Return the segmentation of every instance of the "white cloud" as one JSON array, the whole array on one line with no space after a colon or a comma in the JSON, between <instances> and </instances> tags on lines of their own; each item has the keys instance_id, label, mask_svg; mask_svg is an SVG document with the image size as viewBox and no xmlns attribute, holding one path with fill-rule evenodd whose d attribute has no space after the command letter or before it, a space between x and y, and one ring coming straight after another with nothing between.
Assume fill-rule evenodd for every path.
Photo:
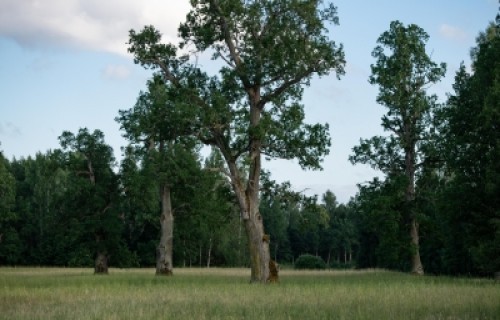
<instances>
[{"instance_id":1,"label":"white cloud","mask_svg":"<svg viewBox=\"0 0 500 320\"><path fill-rule=\"evenodd\" d=\"M0 5L0 36L11 38L24 47L35 48L67 47L116 53L126 55L128 33L130 29L140 29L145 25L153 24L164 34L164 42L176 42L178 24L184 19L189 7L189 0L183 0L68 0L1 0Z\"/></svg>"},{"instance_id":2,"label":"white cloud","mask_svg":"<svg viewBox=\"0 0 500 320\"><path fill-rule=\"evenodd\" d=\"M468 36L466 32L459 28L446 24L442 24L439 29L439 32L442 37L452 40L461 42L467 40Z\"/></svg>"},{"instance_id":3,"label":"white cloud","mask_svg":"<svg viewBox=\"0 0 500 320\"><path fill-rule=\"evenodd\" d=\"M130 70L125 66L121 65L108 65L102 70L102 74L104 78L109 79L124 79L128 78L130 74Z\"/></svg>"}]
</instances>

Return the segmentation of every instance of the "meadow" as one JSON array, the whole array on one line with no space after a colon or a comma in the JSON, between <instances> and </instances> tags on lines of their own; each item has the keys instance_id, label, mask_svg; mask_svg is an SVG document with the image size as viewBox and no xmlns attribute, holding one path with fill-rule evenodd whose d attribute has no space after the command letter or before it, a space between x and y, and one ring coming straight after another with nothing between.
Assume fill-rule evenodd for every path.
<instances>
[{"instance_id":1,"label":"meadow","mask_svg":"<svg viewBox=\"0 0 500 320\"><path fill-rule=\"evenodd\" d=\"M500 319L500 284L493 280L428 276L419 277L406 274L381 270L347 271L306 271L282 270L280 284L264 285L249 285L249 269L198 269L194 268L176 269L173 277L155 277L153 269L111 269L108 276L95 276L91 269L57 268L0 268L0 319L373 319Z\"/></svg>"}]
</instances>

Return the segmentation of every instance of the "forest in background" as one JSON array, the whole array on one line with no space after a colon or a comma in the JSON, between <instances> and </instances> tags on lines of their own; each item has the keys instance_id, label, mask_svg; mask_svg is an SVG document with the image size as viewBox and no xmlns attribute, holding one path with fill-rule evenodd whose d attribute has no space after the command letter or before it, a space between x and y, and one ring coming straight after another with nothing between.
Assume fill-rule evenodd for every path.
<instances>
[{"instance_id":1,"label":"forest in background","mask_svg":"<svg viewBox=\"0 0 500 320\"><path fill-rule=\"evenodd\" d=\"M167 190L175 225L173 232L173 266L251 266L249 245L232 182L228 177L224 155L215 147L205 159L200 154L202 142L184 131L193 117L186 106L171 108L173 94L163 77L155 74L133 108L121 111L117 118L130 145L123 147L123 158L118 165L101 131L83 128L76 132L63 132L59 138L61 148L21 159L5 159L0 152L0 265L69 266L95 266L100 257L117 267L149 267L158 263L158 241L162 235L159 221ZM426 273L437 274L490 276L500 270L500 150L500 52L499 19L476 38L477 46L471 50L473 65L470 73L464 65L456 73L454 91L443 104L429 103L435 106L420 123L421 134L412 138L416 146L413 198L408 201L408 178L403 152L397 146L397 138L377 137L362 141L353 151L352 162L369 164L383 172L385 177L360 186L358 194L347 204L339 204L332 192L310 197L294 191L290 184L273 182L271 171L260 174L259 211L264 222L271 258L281 264L293 264L300 255L308 254L320 257L332 268L365 268L378 267L412 272L412 259L417 249ZM384 104L383 75L391 66L378 64L372 67L372 83L380 85L379 103ZM398 136L393 112L382 120L384 128ZM239 170L253 171L249 156L238 161ZM418 223L419 242L416 248L411 238L416 219ZM300 144L295 146L300 157ZM226 115L222 108L218 116Z\"/></svg>"}]
</instances>

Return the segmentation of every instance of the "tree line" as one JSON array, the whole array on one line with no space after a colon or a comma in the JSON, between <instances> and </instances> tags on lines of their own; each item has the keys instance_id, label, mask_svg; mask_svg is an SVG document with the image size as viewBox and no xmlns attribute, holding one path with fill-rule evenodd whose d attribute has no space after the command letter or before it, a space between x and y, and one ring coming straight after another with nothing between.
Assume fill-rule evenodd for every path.
<instances>
[{"instance_id":1,"label":"tree line","mask_svg":"<svg viewBox=\"0 0 500 320\"><path fill-rule=\"evenodd\" d=\"M7 160L0 153L0 264L94 266L96 273L106 273L109 266L156 266L157 275L171 275L175 266L250 266L252 282L277 281L276 263L292 263L302 254L316 255L333 267L383 267L421 274L430 273L490 275L500 269L500 234L498 146L499 140L499 18L477 37L477 46L472 49L472 73L463 64L456 74L454 91L443 104L427 90L444 76L446 64L433 62L426 50L428 34L416 25L394 21L380 37L372 54L375 59L369 81L380 89L376 101L388 109L381 122L388 134L360 140L349 159L353 163L368 164L384 173L384 177L359 186L359 193L346 204L338 204L332 191L312 198L295 191L289 183L277 183L262 167L262 157L296 159L303 169L321 169L322 158L330 152L329 124L306 124L302 93L312 78L335 73L339 79L344 73L345 59L342 46L329 38L328 27L339 23L335 5L321 1L192 1L192 9L179 28L180 44L162 44L161 33L151 25L129 33L129 49L136 63L154 71L145 92L140 92L134 107L120 111L116 118L129 144L122 148L123 158L118 167L102 131L83 128L76 132L64 131L59 138L61 148L27 158ZM207 51L222 65L217 75L207 74L196 62L196 55ZM200 155L201 145L211 146L211 154L204 158Z\"/></svg>"},{"instance_id":2,"label":"tree line","mask_svg":"<svg viewBox=\"0 0 500 320\"><path fill-rule=\"evenodd\" d=\"M99 266L108 258L111 265L119 267L149 267L156 264L156 254L161 236L162 191L160 187L163 173L153 173L152 164L141 163L131 148L127 147L118 172L114 169L115 163L110 146L106 145L102 132L81 129L75 134L66 131L60 138L63 148L37 154L33 157L9 160L2 157L1 172L2 182L2 241L0 253L1 265L84 266ZM214 152L202 162L198 150L184 151L179 154L169 156L169 161L176 161L175 170L170 169L169 181L175 181L171 194L172 212L175 217L173 266L249 266L248 245L236 201L226 178L216 168L221 163L220 155ZM262 180L260 207L266 229L273 238L270 252L274 260L290 264L302 253L315 253L334 263L351 263L353 258L352 244L356 241L353 226L349 224L349 210L344 204L338 204L332 191L324 194L320 204L315 197L309 197L293 190L289 183L275 183L266 171Z\"/></svg>"}]
</instances>

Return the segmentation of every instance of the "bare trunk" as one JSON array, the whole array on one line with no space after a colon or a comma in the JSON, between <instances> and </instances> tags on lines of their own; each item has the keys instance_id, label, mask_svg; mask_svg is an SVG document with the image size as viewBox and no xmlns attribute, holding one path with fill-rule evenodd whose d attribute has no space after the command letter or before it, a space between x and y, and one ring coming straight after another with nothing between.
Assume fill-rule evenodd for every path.
<instances>
[{"instance_id":1,"label":"bare trunk","mask_svg":"<svg viewBox=\"0 0 500 320\"><path fill-rule=\"evenodd\" d=\"M161 215L160 219L161 235L159 244L157 248L156 275L173 275L173 263L172 259L173 249L173 227L174 219L171 204L171 198L169 186L163 185L160 192L161 196Z\"/></svg>"},{"instance_id":2,"label":"bare trunk","mask_svg":"<svg viewBox=\"0 0 500 320\"><path fill-rule=\"evenodd\" d=\"M418 230L419 226L417 221L413 218L411 222L411 228L410 230L412 246L414 251L413 250L412 257L412 273L418 275L424 275L424 271L423 266L421 262L419 251L419 232Z\"/></svg>"},{"instance_id":3,"label":"bare trunk","mask_svg":"<svg viewBox=\"0 0 500 320\"><path fill-rule=\"evenodd\" d=\"M90 181L92 185L95 185L95 176L92 164L90 160L88 160L88 164L89 176Z\"/></svg>"},{"instance_id":4,"label":"bare trunk","mask_svg":"<svg viewBox=\"0 0 500 320\"><path fill-rule=\"evenodd\" d=\"M108 256L106 252L98 252L95 260L95 264L94 273L97 274L108 274Z\"/></svg>"},{"instance_id":5,"label":"bare trunk","mask_svg":"<svg viewBox=\"0 0 500 320\"><path fill-rule=\"evenodd\" d=\"M264 233L263 223L262 218L259 212L256 212L251 219L245 220L245 228L248 239L251 268L251 282L254 283L258 282L263 283L267 282L270 274L269 270L270 256L269 245L270 237Z\"/></svg>"},{"instance_id":6,"label":"bare trunk","mask_svg":"<svg viewBox=\"0 0 500 320\"><path fill-rule=\"evenodd\" d=\"M424 270L423 266L421 262L419 251L419 226L416 218L414 209L415 191L415 147L413 146L405 151L405 164L406 166L405 173L408 179L408 184L406 192L406 198L407 206L408 210L410 210L409 214L410 220L410 230L412 253L411 264L411 273L418 275L424 275Z\"/></svg>"},{"instance_id":7,"label":"bare trunk","mask_svg":"<svg viewBox=\"0 0 500 320\"><path fill-rule=\"evenodd\" d=\"M251 275L251 283L266 283L270 281L270 265L271 261L269 248L270 236L266 234L265 235L263 221L259 211L259 199L258 194L260 167L260 152L256 157L250 169L250 178L245 190L238 175L238 171L234 162L229 164L232 177L232 184L237 197L241 215L248 240L248 245L250 257ZM276 272L275 280L273 282L277 281L278 276Z\"/></svg>"},{"instance_id":8,"label":"bare trunk","mask_svg":"<svg viewBox=\"0 0 500 320\"><path fill-rule=\"evenodd\" d=\"M209 241L209 245L207 255L207 268L210 268L211 258L212 242L212 238L210 238Z\"/></svg>"},{"instance_id":9,"label":"bare trunk","mask_svg":"<svg viewBox=\"0 0 500 320\"><path fill-rule=\"evenodd\" d=\"M238 158L223 139L216 139L216 143L224 158L228 167L233 190L236 195L240 211L240 217L243 223L248 240L248 245L250 257L251 275L251 283L261 283L276 282L278 279L278 273L275 262L271 260L269 246L270 236L264 233L264 228L263 221L259 211L259 197L261 166L262 137L258 134L259 130L253 130L259 127L262 106L259 104L260 98L260 87L247 88L250 105L250 122L248 155L250 164L248 174L248 179L244 183L241 176L241 172L237 165ZM269 272L272 265L274 271L274 276Z\"/></svg>"}]
</instances>

